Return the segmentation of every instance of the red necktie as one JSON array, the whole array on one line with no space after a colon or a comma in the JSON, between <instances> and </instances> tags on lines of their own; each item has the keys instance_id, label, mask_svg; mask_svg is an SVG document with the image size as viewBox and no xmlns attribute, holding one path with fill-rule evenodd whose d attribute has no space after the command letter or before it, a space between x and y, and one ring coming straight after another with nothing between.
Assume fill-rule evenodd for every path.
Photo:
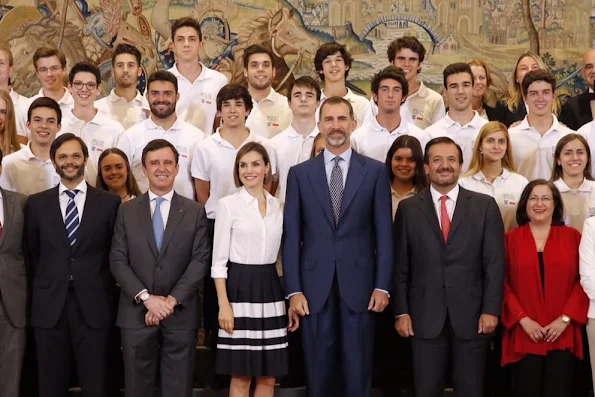
<instances>
[{"instance_id":1,"label":"red necktie","mask_svg":"<svg viewBox=\"0 0 595 397\"><path fill-rule=\"evenodd\" d=\"M447 242L451 224L451 221L447 211L446 202L448 200L448 196L445 195L440 198L441 200L441 222L442 232L445 244Z\"/></svg>"}]
</instances>

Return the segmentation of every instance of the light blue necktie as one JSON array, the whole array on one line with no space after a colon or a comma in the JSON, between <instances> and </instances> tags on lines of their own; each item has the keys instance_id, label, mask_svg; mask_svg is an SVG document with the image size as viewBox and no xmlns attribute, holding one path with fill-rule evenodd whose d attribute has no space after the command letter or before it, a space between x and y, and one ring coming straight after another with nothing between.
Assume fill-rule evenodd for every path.
<instances>
[{"instance_id":1,"label":"light blue necktie","mask_svg":"<svg viewBox=\"0 0 595 397\"><path fill-rule=\"evenodd\" d=\"M80 222L79 217L77 206L74 200L75 196L78 194L79 190L77 189L75 190L66 190L65 192L69 198L66 209L65 224L68 237L69 243L71 247L76 243L78 236L78 231Z\"/></svg>"},{"instance_id":2,"label":"light blue necktie","mask_svg":"<svg viewBox=\"0 0 595 397\"><path fill-rule=\"evenodd\" d=\"M156 203L155 210L152 218L153 228L156 246L159 252L162 243L164 232L164 223L160 208L160 205L166 200L162 197L158 197L155 199Z\"/></svg>"}]
</instances>

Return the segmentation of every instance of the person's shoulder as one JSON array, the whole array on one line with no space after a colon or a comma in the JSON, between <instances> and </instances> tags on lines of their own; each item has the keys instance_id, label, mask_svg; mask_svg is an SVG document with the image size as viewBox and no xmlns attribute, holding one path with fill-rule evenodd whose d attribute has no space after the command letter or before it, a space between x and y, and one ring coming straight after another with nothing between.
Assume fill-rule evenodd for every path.
<instances>
[{"instance_id":1,"label":"person's shoulder","mask_svg":"<svg viewBox=\"0 0 595 397\"><path fill-rule=\"evenodd\" d=\"M495 202L494 198L492 196L482 193L467 189L461 186L460 187L460 193L463 192L469 196L471 197L471 199L478 203L487 204L491 202Z\"/></svg>"},{"instance_id":2,"label":"person's shoulder","mask_svg":"<svg viewBox=\"0 0 595 397\"><path fill-rule=\"evenodd\" d=\"M16 201L18 205L24 207L27 201L27 196L23 194L16 192L11 191L0 188L2 195L6 197Z\"/></svg>"},{"instance_id":3,"label":"person's shoulder","mask_svg":"<svg viewBox=\"0 0 595 397\"><path fill-rule=\"evenodd\" d=\"M215 82L221 84L221 86L228 84L228 80L226 76L222 73L218 71L211 68L205 67L206 71L206 75Z\"/></svg>"},{"instance_id":4,"label":"person's shoulder","mask_svg":"<svg viewBox=\"0 0 595 397\"><path fill-rule=\"evenodd\" d=\"M121 200L119 196L111 192L88 185L88 194L93 193L97 195L100 199L105 201L115 203L119 205L121 202Z\"/></svg>"},{"instance_id":5,"label":"person's shoulder","mask_svg":"<svg viewBox=\"0 0 595 397\"><path fill-rule=\"evenodd\" d=\"M382 170L386 168L385 164L373 158L363 155L359 153L354 150L352 154L352 158L358 160L365 166L377 171Z\"/></svg>"},{"instance_id":6,"label":"person's shoulder","mask_svg":"<svg viewBox=\"0 0 595 397\"><path fill-rule=\"evenodd\" d=\"M5 167L10 164L14 162L23 158L25 153L24 150L26 149L21 149L17 151L4 156L2 160L2 165Z\"/></svg>"},{"instance_id":7,"label":"person's shoulder","mask_svg":"<svg viewBox=\"0 0 595 397\"><path fill-rule=\"evenodd\" d=\"M446 133L444 125L444 117L433 124L427 127L424 131L432 138L440 137L441 136L445 136Z\"/></svg>"},{"instance_id":8,"label":"person's shoulder","mask_svg":"<svg viewBox=\"0 0 595 397\"><path fill-rule=\"evenodd\" d=\"M142 121L133 125L124 131L124 135L131 136L142 134L147 130L146 124L149 119Z\"/></svg>"},{"instance_id":9,"label":"person's shoulder","mask_svg":"<svg viewBox=\"0 0 595 397\"><path fill-rule=\"evenodd\" d=\"M53 197L58 198L58 188L57 186L37 193L32 194L28 196L27 201L28 205L37 205L38 203L46 208L48 205L48 200Z\"/></svg>"},{"instance_id":10,"label":"person's shoulder","mask_svg":"<svg viewBox=\"0 0 595 397\"><path fill-rule=\"evenodd\" d=\"M175 193L173 198L177 200L187 208L197 211L200 211L202 208L204 211L204 206L200 204L194 200L192 200L177 193Z\"/></svg>"}]
</instances>

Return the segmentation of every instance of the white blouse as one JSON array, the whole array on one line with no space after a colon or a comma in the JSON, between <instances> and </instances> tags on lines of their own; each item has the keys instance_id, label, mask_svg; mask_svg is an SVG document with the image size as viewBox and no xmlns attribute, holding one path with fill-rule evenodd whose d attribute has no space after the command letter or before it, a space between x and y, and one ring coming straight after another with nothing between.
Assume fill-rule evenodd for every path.
<instances>
[{"instance_id":1,"label":"white blouse","mask_svg":"<svg viewBox=\"0 0 595 397\"><path fill-rule=\"evenodd\" d=\"M265 191L267 203L266 215L262 218L258 206L258 200L249 194L243 186L239 191L223 198L218 201L216 212L217 216L215 223L212 266L211 271L212 278L227 278L227 265L228 261L241 264L259 265L274 264L277 259L281 243L283 223L283 213L282 202Z\"/></svg>"},{"instance_id":2,"label":"white blouse","mask_svg":"<svg viewBox=\"0 0 595 397\"><path fill-rule=\"evenodd\" d=\"M564 206L565 224L574 228L582 233L583 229L583 224L585 220L595 215L595 181L584 179L582 185L577 189L570 189L561 178L553 182L560 192Z\"/></svg>"}]
</instances>

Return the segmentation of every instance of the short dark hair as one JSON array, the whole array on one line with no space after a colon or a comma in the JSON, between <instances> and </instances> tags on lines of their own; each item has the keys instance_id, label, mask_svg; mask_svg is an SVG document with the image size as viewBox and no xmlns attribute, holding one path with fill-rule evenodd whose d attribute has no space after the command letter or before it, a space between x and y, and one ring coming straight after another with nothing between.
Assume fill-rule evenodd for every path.
<instances>
[{"instance_id":1,"label":"short dark hair","mask_svg":"<svg viewBox=\"0 0 595 397\"><path fill-rule=\"evenodd\" d=\"M247 111L251 111L253 107L252 98L247 88L244 87L237 84L228 84L222 87L217 95L216 102L217 111L221 111L222 105L224 101L241 99L244 103L244 105Z\"/></svg>"},{"instance_id":2,"label":"short dark hair","mask_svg":"<svg viewBox=\"0 0 595 397\"><path fill-rule=\"evenodd\" d=\"M560 192L559 191L553 182L549 182L544 179L538 179L532 181L527 184L522 193L516 211L516 219L518 226L523 226L530 222L526 209L529 198L533 190L537 186L548 186L551 190L554 201L554 210L552 216L552 225L556 226L560 226L564 225L564 207Z\"/></svg>"},{"instance_id":3,"label":"short dark hair","mask_svg":"<svg viewBox=\"0 0 595 397\"><path fill-rule=\"evenodd\" d=\"M83 155L85 160L87 160L89 156L88 148L84 141L79 137L71 133L64 133L56 138L52 143L50 149L50 158L54 163L57 150L65 143L71 141L76 141L80 144Z\"/></svg>"},{"instance_id":4,"label":"short dark hair","mask_svg":"<svg viewBox=\"0 0 595 397\"><path fill-rule=\"evenodd\" d=\"M413 158L414 158L416 163L415 168L415 173L413 177L413 183L416 194L417 193L427 188L428 186L427 176L425 171L423 153L421 145L418 139L410 135L402 135L396 139L388 150L385 162L386 167L389 174L391 183L394 181L394 174L392 170L392 159L397 150L403 148L407 148L411 150Z\"/></svg>"},{"instance_id":5,"label":"short dark hair","mask_svg":"<svg viewBox=\"0 0 595 397\"><path fill-rule=\"evenodd\" d=\"M98 67L88 62L84 61L75 64L72 68L69 73L69 82L71 85L77 73L86 72L94 75L96 79L96 82L98 85L101 84L101 75L100 71Z\"/></svg>"},{"instance_id":6,"label":"short dark hair","mask_svg":"<svg viewBox=\"0 0 595 397\"><path fill-rule=\"evenodd\" d=\"M174 155L176 166L179 161L179 153L174 145L168 141L164 139L154 139L148 143L143 149L141 157L142 166L146 168L146 158L149 152L156 151L165 148L170 148Z\"/></svg>"},{"instance_id":7,"label":"short dark hair","mask_svg":"<svg viewBox=\"0 0 595 397\"><path fill-rule=\"evenodd\" d=\"M326 105L331 105L344 104L348 106L351 120L355 120L354 112L353 107L349 100L345 99L341 97L335 97L330 97L323 101L321 105L320 104L319 114L319 118L322 122L322 116L323 110Z\"/></svg>"},{"instance_id":8,"label":"short dark hair","mask_svg":"<svg viewBox=\"0 0 595 397\"><path fill-rule=\"evenodd\" d=\"M62 68L66 68L66 57L64 53L61 49L49 47L40 47L34 52L33 59L33 63L36 70L37 68L37 63L39 59L52 57L56 56L59 60Z\"/></svg>"},{"instance_id":9,"label":"short dark hair","mask_svg":"<svg viewBox=\"0 0 595 397\"><path fill-rule=\"evenodd\" d=\"M463 73L467 73L470 75L472 83L474 83L474 77L470 65L466 63L462 62L459 62L448 65L444 70L443 73L443 82L445 89L447 86L447 80L449 76L456 74Z\"/></svg>"},{"instance_id":10,"label":"short dark hair","mask_svg":"<svg viewBox=\"0 0 595 397\"><path fill-rule=\"evenodd\" d=\"M129 44L121 43L117 45L112 56L112 68L115 64L118 55L127 54L132 55L136 58L138 67L142 66L141 65L141 59L142 59L140 51L134 46Z\"/></svg>"},{"instance_id":11,"label":"short dark hair","mask_svg":"<svg viewBox=\"0 0 595 397\"><path fill-rule=\"evenodd\" d=\"M270 159L267 151L263 145L259 143L255 142L248 142L240 148L236 156L234 164L234 169L233 174L235 186L239 188L243 185L239 176L239 163L242 157L248 153L252 152L256 152L262 156L265 166L270 164Z\"/></svg>"},{"instance_id":12,"label":"short dark hair","mask_svg":"<svg viewBox=\"0 0 595 397\"><path fill-rule=\"evenodd\" d=\"M458 151L459 159L459 164L463 164L463 155L461 147L452 139L448 137L437 137L430 140L426 145L424 153L424 163L429 165L429 159L430 161L429 153L432 146L440 144L450 144L456 146Z\"/></svg>"},{"instance_id":13,"label":"short dark hair","mask_svg":"<svg viewBox=\"0 0 595 397\"><path fill-rule=\"evenodd\" d=\"M202 41L202 33L199 21L191 17L182 17L173 22L171 26L171 40L174 41L176 32L181 28L185 27L189 27L194 29L197 33L200 41Z\"/></svg>"},{"instance_id":14,"label":"short dark hair","mask_svg":"<svg viewBox=\"0 0 595 397\"><path fill-rule=\"evenodd\" d=\"M533 83L542 81L547 83L551 85L552 91L553 93L556 88L556 79L554 75L550 72L546 70L542 69L537 69L529 72L523 78L521 86L522 90L523 96L527 96L529 86Z\"/></svg>"},{"instance_id":15,"label":"short dark hair","mask_svg":"<svg viewBox=\"0 0 595 397\"><path fill-rule=\"evenodd\" d=\"M159 70L152 73L149 77L147 81L147 92L148 92L151 84L156 81L162 81L171 82L174 86L176 94L178 91L178 82L176 76L170 72L165 70Z\"/></svg>"},{"instance_id":16,"label":"short dark hair","mask_svg":"<svg viewBox=\"0 0 595 397\"><path fill-rule=\"evenodd\" d=\"M591 171L591 153L589 145L586 139L582 135L575 133L571 133L561 138L558 142L555 149L553 167L551 177L551 181L554 182L559 179L563 177L563 171L562 166L557 164L557 162L560 158L563 148L569 143L575 140L577 140L581 142L585 148L587 156L587 162L583 174L584 178L588 180L594 180Z\"/></svg>"},{"instance_id":17,"label":"short dark hair","mask_svg":"<svg viewBox=\"0 0 595 397\"><path fill-rule=\"evenodd\" d=\"M56 112L58 124L61 124L62 114L61 109L57 102L51 98L47 97L39 97L32 102L27 112L27 121L31 122L31 117L33 110L43 107L52 109Z\"/></svg>"},{"instance_id":18,"label":"short dark hair","mask_svg":"<svg viewBox=\"0 0 595 397\"><path fill-rule=\"evenodd\" d=\"M352 57L347 50L346 46L335 42L331 43L326 43L320 46L316 52L314 62L316 70L319 74L322 81L324 81L323 67L322 66L324 59L339 52L343 58L344 62L348 69L345 72L345 78L346 80L353 61Z\"/></svg>"},{"instance_id":19,"label":"short dark hair","mask_svg":"<svg viewBox=\"0 0 595 397\"><path fill-rule=\"evenodd\" d=\"M383 80L391 79L396 81L400 83L402 91L402 97L404 101L408 95L408 83L406 79L405 74L401 68L398 68L392 65L390 65L379 72L373 76L371 83L371 89L374 94L378 95L380 84Z\"/></svg>"},{"instance_id":20,"label":"short dark hair","mask_svg":"<svg viewBox=\"0 0 595 397\"><path fill-rule=\"evenodd\" d=\"M131 196L140 196L141 192L139 188L136 180L131 170L130 164L127 155L121 150L117 148L110 148L103 151L100 156L98 160L98 170L97 174L96 187L106 191L110 191L103 177L102 168L102 162L108 155L112 154L120 156L124 161L127 171L126 189L128 194Z\"/></svg>"},{"instance_id":21,"label":"short dark hair","mask_svg":"<svg viewBox=\"0 0 595 397\"><path fill-rule=\"evenodd\" d=\"M320 101L321 95L321 90L320 86L316 80L309 76L302 76L290 82L288 86L287 95L288 101L291 101L293 87L303 87L311 89L315 91L317 101Z\"/></svg>"},{"instance_id":22,"label":"short dark hair","mask_svg":"<svg viewBox=\"0 0 595 397\"><path fill-rule=\"evenodd\" d=\"M252 44L244 50L243 56L243 65L246 70L249 64L250 56L258 54L265 54L270 57L273 68L275 67L274 62L274 55L272 51L261 45L257 44Z\"/></svg>"},{"instance_id":23,"label":"short dark hair","mask_svg":"<svg viewBox=\"0 0 595 397\"><path fill-rule=\"evenodd\" d=\"M392 41L389 45L387 49L387 54L389 62L392 64L396 58L396 53L403 49L408 49L418 54L420 64L424 61L426 50L422 43L416 38L411 36L405 36Z\"/></svg>"}]
</instances>

